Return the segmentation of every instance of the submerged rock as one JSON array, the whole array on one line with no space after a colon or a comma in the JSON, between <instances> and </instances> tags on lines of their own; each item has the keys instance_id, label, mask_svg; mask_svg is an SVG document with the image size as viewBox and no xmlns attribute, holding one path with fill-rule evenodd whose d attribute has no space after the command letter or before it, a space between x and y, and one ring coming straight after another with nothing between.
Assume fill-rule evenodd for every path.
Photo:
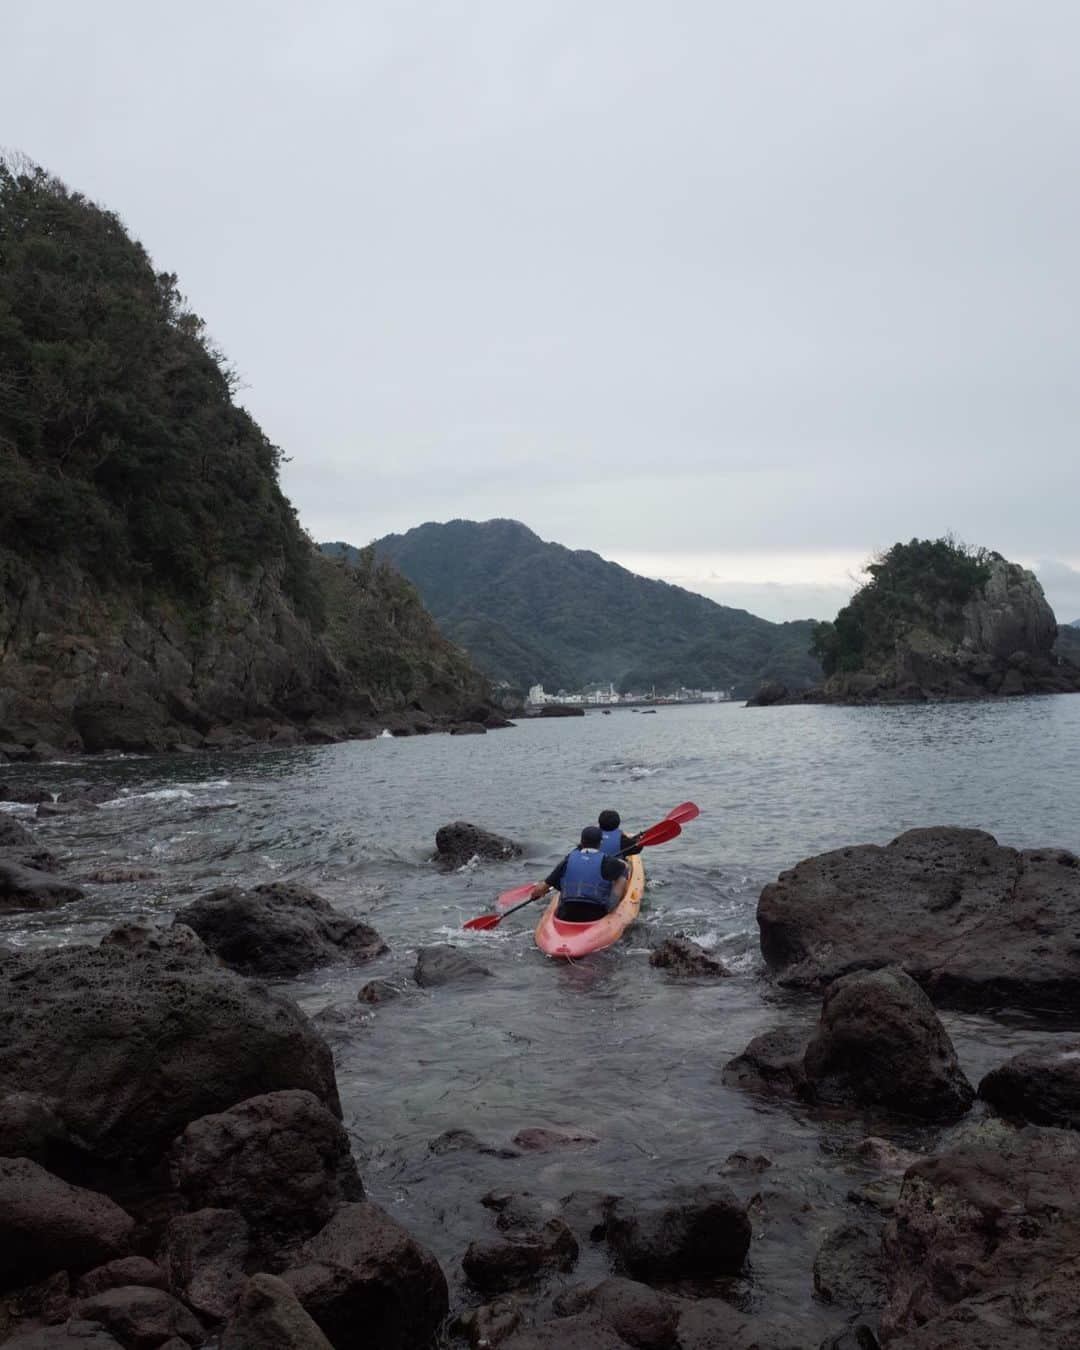
<instances>
[{"instance_id":1,"label":"submerged rock","mask_svg":"<svg viewBox=\"0 0 1080 1350\"><path fill-rule=\"evenodd\" d=\"M474 983L493 975L489 969L457 947L447 944L435 944L418 950L414 978L420 986L427 988L458 982Z\"/></svg>"},{"instance_id":2,"label":"submerged rock","mask_svg":"<svg viewBox=\"0 0 1080 1350\"><path fill-rule=\"evenodd\" d=\"M1080 946L1073 939L1076 912L1080 906L1080 858L1062 849L1013 850L980 830L938 828L907 831L884 847L869 845L840 849L803 861L762 890L757 913L764 960L783 986L818 989L850 971L898 964L940 1005L976 1009L1006 1004L1043 1009L1075 1007L1080 999Z\"/></svg>"},{"instance_id":3,"label":"submerged rock","mask_svg":"<svg viewBox=\"0 0 1080 1350\"><path fill-rule=\"evenodd\" d=\"M175 923L188 925L225 964L246 975L289 976L325 965L365 962L387 950L386 944L372 927L339 911L307 887L284 883L269 883L248 891L228 886L211 892L177 912Z\"/></svg>"},{"instance_id":4,"label":"submerged rock","mask_svg":"<svg viewBox=\"0 0 1080 1350\"><path fill-rule=\"evenodd\" d=\"M11 913L49 909L83 899L84 893L79 887L58 879L46 872L0 858L0 913Z\"/></svg>"},{"instance_id":5,"label":"submerged rock","mask_svg":"<svg viewBox=\"0 0 1080 1350\"><path fill-rule=\"evenodd\" d=\"M672 938L667 939L650 953L649 962L651 966L663 969L673 976L685 978L707 978L728 977L730 973L719 960L703 947L680 934Z\"/></svg>"},{"instance_id":6,"label":"submerged rock","mask_svg":"<svg viewBox=\"0 0 1080 1350\"><path fill-rule=\"evenodd\" d=\"M816 1100L837 1105L875 1106L930 1120L953 1120L970 1109L975 1093L959 1066L952 1043L926 995L911 978L895 967L871 972L856 972L835 981L826 990L818 1032L807 1048L804 1059L806 1088Z\"/></svg>"},{"instance_id":7,"label":"submerged rock","mask_svg":"<svg viewBox=\"0 0 1080 1350\"><path fill-rule=\"evenodd\" d=\"M623 1268L634 1279L649 1283L736 1273L741 1269L751 1241L751 1225L744 1207L728 1187L712 1183L695 1187L677 1186L666 1199L646 1204L619 1199L611 1208L607 1229L608 1242Z\"/></svg>"},{"instance_id":8,"label":"submerged rock","mask_svg":"<svg viewBox=\"0 0 1080 1350\"><path fill-rule=\"evenodd\" d=\"M533 1280L543 1273L553 1271L565 1272L573 1269L578 1257L578 1244L569 1227L561 1219L551 1219L538 1230L530 1231L516 1230L491 1238L477 1240L471 1243L463 1259L463 1269L471 1284L482 1292L490 1294L507 1292Z\"/></svg>"},{"instance_id":9,"label":"submerged rock","mask_svg":"<svg viewBox=\"0 0 1080 1350\"><path fill-rule=\"evenodd\" d=\"M511 840L464 821L457 821L439 828L436 835L436 860L445 868L457 868L467 863L474 857L495 860L505 860L523 856L522 847Z\"/></svg>"},{"instance_id":10,"label":"submerged rock","mask_svg":"<svg viewBox=\"0 0 1080 1350\"><path fill-rule=\"evenodd\" d=\"M577 1148L599 1143L599 1136L583 1128L540 1126L532 1126L518 1131L513 1138L512 1143L521 1150L528 1152L545 1152L565 1148Z\"/></svg>"},{"instance_id":11,"label":"submerged rock","mask_svg":"<svg viewBox=\"0 0 1080 1350\"><path fill-rule=\"evenodd\" d=\"M1062 1044L1055 1042L1050 1048L1028 1052L1015 1056L985 1076L979 1084L978 1095L1003 1115L1024 1119L1037 1124L1062 1126L1080 1130L1080 1040L1071 1037Z\"/></svg>"}]
</instances>

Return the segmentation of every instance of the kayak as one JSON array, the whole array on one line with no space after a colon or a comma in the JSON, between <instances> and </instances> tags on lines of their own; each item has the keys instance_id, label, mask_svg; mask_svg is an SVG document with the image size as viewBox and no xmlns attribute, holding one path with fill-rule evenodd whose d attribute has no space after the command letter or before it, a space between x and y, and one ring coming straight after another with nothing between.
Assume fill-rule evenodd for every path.
<instances>
[{"instance_id":1,"label":"kayak","mask_svg":"<svg viewBox=\"0 0 1080 1350\"><path fill-rule=\"evenodd\" d=\"M535 930L535 941L540 950L553 957L576 958L600 951L614 944L638 915L644 889L645 877L642 859L639 853L626 860L631 864L631 876L623 898L614 910L600 919L589 922L570 922L555 917L560 898L557 894L544 912Z\"/></svg>"}]
</instances>

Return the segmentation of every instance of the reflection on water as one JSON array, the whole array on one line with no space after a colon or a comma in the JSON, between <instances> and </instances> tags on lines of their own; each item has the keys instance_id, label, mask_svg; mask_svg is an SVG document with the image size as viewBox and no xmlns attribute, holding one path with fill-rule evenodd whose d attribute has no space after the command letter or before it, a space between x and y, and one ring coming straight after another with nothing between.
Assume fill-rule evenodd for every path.
<instances>
[{"instance_id":1,"label":"reflection on water","mask_svg":"<svg viewBox=\"0 0 1080 1350\"><path fill-rule=\"evenodd\" d=\"M211 885L291 878L308 883L346 910L371 917L392 950L363 970L329 970L285 985L311 1014L339 1004L335 1020L322 1023L335 1051L345 1113L370 1191L436 1250L454 1283L466 1243L489 1225L478 1198L495 1185L557 1199L579 1188L654 1195L670 1183L714 1178L730 1152L765 1153L774 1164L764 1178L732 1183L746 1194L762 1191L765 1220L753 1250L754 1284L743 1295L767 1311L807 1312L813 1253L825 1230L851 1209L848 1192L874 1177L849 1151L868 1126L912 1147L930 1147L938 1134L887 1122L826 1121L791 1103L760 1101L722 1086L719 1070L756 1033L780 1022L812 1023L817 1003L778 995L760 977L753 907L762 884L807 854L855 842L883 842L913 825L981 826L1013 846L1080 845L1080 698L1059 697L979 704L877 709L703 707L536 722L483 737L395 739L260 754L116 759L64 765L0 768L0 782L41 784L56 790L108 780L124 794L118 803L80 816L35 823L32 808L11 807L71 869L148 868L151 880L89 887L86 902L57 912L0 918L0 940L17 945L92 940L131 914L162 917ZM534 949L528 909L492 933L462 933L463 920L488 909L496 892L543 873L601 808L616 807L630 828L650 824L688 797L703 810L679 841L646 855L651 884L639 924L619 947L576 964L552 964ZM373 975L408 976L418 945L447 939L469 944L495 974L482 988L419 990L374 1009L356 1006L356 989ZM483 1140L504 1145L524 1125L579 1126L600 1136L598 1146L515 1159L429 1152L427 1143L448 1128L469 1128ZM523 841L527 860L441 874L428 861L437 825L466 818ZM956 1015L946 1019L971 1078L1048 1034L1024 1018L996 1020ZM712 985L678 984L648 966L648 949L679 930L715 948L736 975ZM586 1251L580 1275L600 1274L601 1255Z\"/></svg>"}]
</instances>

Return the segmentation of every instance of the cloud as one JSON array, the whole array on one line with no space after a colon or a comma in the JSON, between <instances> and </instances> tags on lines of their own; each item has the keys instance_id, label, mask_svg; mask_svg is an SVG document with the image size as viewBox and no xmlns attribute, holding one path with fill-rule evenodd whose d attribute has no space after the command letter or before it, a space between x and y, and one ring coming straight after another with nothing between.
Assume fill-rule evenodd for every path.
<instances>
[{"instance_id":1,"label":"cloud","mask_svg":"<svg viewBox=\"0 0 1080 1350\"><path fill-rule=\"evenodd\" d=\"M1070 623L1080 618L1080 566L1074 566L1060 559L1045 559L1034 564L1034 570L1060 623Z\"/></svg>"}]
</instances>

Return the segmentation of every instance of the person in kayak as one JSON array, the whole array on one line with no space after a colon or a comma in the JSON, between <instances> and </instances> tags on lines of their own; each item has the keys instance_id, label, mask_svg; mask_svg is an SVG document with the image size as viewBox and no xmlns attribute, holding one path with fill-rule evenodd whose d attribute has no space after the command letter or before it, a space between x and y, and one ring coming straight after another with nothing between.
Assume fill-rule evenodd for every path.
<instances>
[{"instance_id":1,"label":"person in kayak","mask_svg":"<svg viewBox=\"0 0 1080 1350\"><path fill-rule=\"evenodd\" d=\"M625 893L630 870L627 864L617 857L605 855L601 850L602 832L598 825L586 827L582 832L580 844L565 857L545 880L533 887L530 899L537 900L553 889L561 892L556 917L569 922L591 922L601 918L615 908Z\"/></svg>"},{"instance_id":2,"label":"person in kayak","mask_svg":"<svg viewBox=\"0 0 1080 1350\"><path fill-rule=\"evenodd\" d=\"M602 833L601 842L601 851L607 856L631 856L642 851L637 845L638 836L626 835L621 829L621 819L619 813L613 810L606 810L599 813L598 824Z\"/></svg>"}]
</instances>

